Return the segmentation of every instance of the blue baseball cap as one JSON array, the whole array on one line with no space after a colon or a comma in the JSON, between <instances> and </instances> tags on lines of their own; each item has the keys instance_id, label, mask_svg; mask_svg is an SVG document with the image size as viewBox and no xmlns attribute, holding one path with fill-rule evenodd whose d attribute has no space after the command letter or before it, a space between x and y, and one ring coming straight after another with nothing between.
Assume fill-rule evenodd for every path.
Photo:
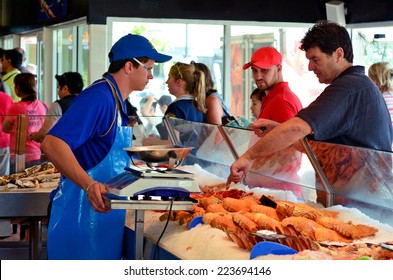
<instances>
[{"instance_id":1,"label":"blue baseball cap","mask_svg":"<svg viewBox=\"0 0 393 280\"><path fill-rule=\"evenodd\" d=\"M159 53L154 47L149 40L142 36L132 34L128 34L119 39L112 47L108 55L110 63L119 60L136 58L141 57L147 57L159 63L166 62L173 58L171 56Z\"/></svg>"}]
</instances>

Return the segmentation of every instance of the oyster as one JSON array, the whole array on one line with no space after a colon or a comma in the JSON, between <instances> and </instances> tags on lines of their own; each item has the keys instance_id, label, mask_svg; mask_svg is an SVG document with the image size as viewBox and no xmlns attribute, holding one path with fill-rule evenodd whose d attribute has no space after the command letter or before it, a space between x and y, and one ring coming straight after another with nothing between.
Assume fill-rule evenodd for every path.
<instances>
[{"instance_id":1,"label":"oyster","mask_svg":"<svg viewBox=\"0 0 393 280\"><path fill-rule=\"evenodd\" d=\"M47 162L40 165L38 165L25 169L25 172L6 175L0 177L0 190L32 189L43 187L47 188L50 187L57 187L60 180L60 174L55 168L53 164L49 162Z\"/></svg>"}]
</instances>

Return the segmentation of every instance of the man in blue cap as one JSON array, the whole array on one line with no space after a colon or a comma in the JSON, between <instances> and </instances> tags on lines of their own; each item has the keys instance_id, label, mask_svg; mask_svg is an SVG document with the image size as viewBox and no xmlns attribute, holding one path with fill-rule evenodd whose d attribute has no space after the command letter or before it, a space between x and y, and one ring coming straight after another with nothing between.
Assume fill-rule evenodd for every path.
<instances>
[{"instance_id":1,"label":"man in blue cap","mask_svg":"<svg viewBox=\"0 0 393 280\"><path fill-rule=\"evenodd\" d=\"M131 146L132 136L132 130L127 125L129 120L126 110L126 98L134 91L142 91L153 76L152 71L155 62L161 63L169 61L172 57L157 52L151 43L143 36L128 34L117 41L112 47L108 55L110 63L108 70L101 79L95 82L76 97L68 110L50 131L42 143L42 150L47 157L58 169L62 175L62 179L56 191L51 195L52 201L50 220L48 230L48 259L120 259L122 255L122 243L125 219L125 210L110 211L104 204L103 196L109 191L103 183L121 173L129 163L129 158L123 148Z\"/></svg>"}]
</instances>

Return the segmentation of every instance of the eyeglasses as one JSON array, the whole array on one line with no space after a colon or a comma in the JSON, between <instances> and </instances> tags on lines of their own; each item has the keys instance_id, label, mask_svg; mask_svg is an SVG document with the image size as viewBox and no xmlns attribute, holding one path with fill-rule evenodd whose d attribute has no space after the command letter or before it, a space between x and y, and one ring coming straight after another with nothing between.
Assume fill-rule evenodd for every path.
<instances>
[{"instance_id":1,"label":"eyeglasses","mask_svg":"<svg viewBox=\"0 0 393 280\"><path fill-rule=\"evenodd\" d=\"M139 59L133 58L134 62L135 61L145 69L148 71L150 70L150 69L138 60Z\"/></svg>"}]
</instances>

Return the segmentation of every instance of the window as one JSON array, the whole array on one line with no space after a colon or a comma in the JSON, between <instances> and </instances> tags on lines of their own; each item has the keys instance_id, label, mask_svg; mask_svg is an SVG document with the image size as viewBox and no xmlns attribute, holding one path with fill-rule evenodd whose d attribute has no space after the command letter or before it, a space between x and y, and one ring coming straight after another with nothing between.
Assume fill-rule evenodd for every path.
<instances>
[{"instance_id":1,"label":"window","mask_svg":"<svg viewBox=\"0 0 393 280\"><path fill-rule=\"evenodd\" d=\"M151 41L157 50L173 57L170 62L161 64L156 64L153 69L153 73L154 79L150 80L144 91L132 94L130 98L131 103L140 110L139 105L141 100L148 95L153 95L156 99L165 94L169 95L166 83L167 77L170 67L177 62L190 63L192 60L206 64L211 70L216 87L220 93L222 93L223 83L222 79L223 73L223 42L224 30L223 25L175 23L161 23L131 22L115 21L112 26L112 31L108 31L112 34L112 43L116 42L119 38L129 33L142 35Z\"/></svg>"},{"instance_id":2,"label":"window","mask_svg":"<svg viewBox=\"0 0 393 280\"><path fill-rule=\"evenodd\" d=\"M65 72L79 72L82 76L85 87L88 85L88 65L89 41L88 29L86 24L81 24L81 25L62 28L54 31L54 45L56 46L55 51L55 74L62 74ZM53 74L52 93L52 100L58 100L57 91L57 85Z\"/></svg>"},{"instance_id":3,"label":"window","mask_svg":"<svg viewBox=\"0 0 393 280\"><path fill-rule=\"evenodd\" d=\"M281 23L254 23L254 25L247 25L243 22L219 22L190 20L186 22L182 20L136 19L130 20L113 18L108 20L109 32L112 36L112 42L129 33L141 34L151 40L154 45L161 51L174 56L171 62L157 65L154 70L154 79L144 91L132 96L130 101L138 108L140 99L150 94L155 96L168 93L165 84L166 76L172 63L180 61L188 63L193 60L207 64L210 68L214 76L216 86L233 114L251 118L250 105L250 95L255 86L251 72L242 70L243 65L249 61L254 51L263 46L270 45L278 49L283 56L283 75L289 86L298 96L304 107L309 105L323 90L327 85L320 84L313 72L308 71L308 62L303 51L299 50L299 44L305 33L312 24ZM347 30L352 36L354 52L354 64L367 67L376 61L393 61L393 27L385 26L383 27L368 28L360 27Z\"/></svg>"}]
</instances>

